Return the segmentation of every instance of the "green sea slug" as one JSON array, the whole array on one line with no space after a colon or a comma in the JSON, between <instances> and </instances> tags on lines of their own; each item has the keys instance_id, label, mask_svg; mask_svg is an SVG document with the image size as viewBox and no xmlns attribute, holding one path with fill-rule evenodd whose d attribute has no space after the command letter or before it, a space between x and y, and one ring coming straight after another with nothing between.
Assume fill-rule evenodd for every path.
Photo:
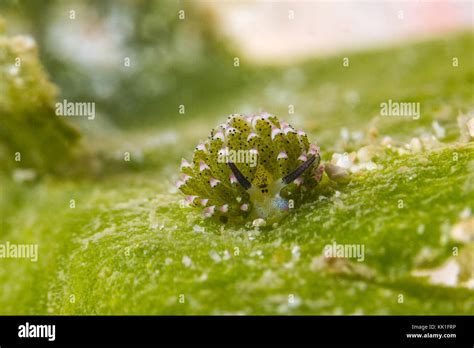
<instances>
[{"instance_id":1,"label":"green sea slug","mask_svg":"<svg viewBox=\"0 0 474 348\"><path fill-rule=\"evenodd\" d=\"M325 167L320 164L320 148L315 144L310 142L306 134L301 130L297 130L287 123L279 121L276 117L267 113L257 115L247 116L235 114L229 116L227 122L216 127L211 133L208 139L196 146L192 162L182 159L180 180L175 185L183 192L189 205L201 208L204 218L216 217L223 222L231 220L263 219L267 222L277 221L291 209L301 203L306 193L313 189L320 181Z\"/></svg>"}]
</instances>

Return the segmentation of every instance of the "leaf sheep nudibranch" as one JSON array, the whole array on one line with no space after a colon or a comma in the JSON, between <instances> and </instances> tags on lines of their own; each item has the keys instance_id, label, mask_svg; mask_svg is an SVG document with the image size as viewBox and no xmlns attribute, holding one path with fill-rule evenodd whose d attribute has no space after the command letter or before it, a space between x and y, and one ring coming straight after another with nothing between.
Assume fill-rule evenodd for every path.
<instances>
[{"instance_id":1,"label":"leaf sheep nudibranch","mask_svg":"<svg viewBox=\"0 0 474 348\"><path fill-rule=\"evenodd\" d=\"M316 186L321 179L324 166L319 166L320 160L319 146L309 142L305 133L301 130L296 130L286 122L280 122L275 116L266 113L252 116L234 115L229 116L227 122L212 130L208 140L196 146L192 163L183 159L181 163L181 177L176 186L186 195L186 200L190 205L202 208L204 217L217 217L223 222L232 219L262 218L268 221L274 221L280 218L302 198L304 193Z\"/></svg>"}]
</instances>

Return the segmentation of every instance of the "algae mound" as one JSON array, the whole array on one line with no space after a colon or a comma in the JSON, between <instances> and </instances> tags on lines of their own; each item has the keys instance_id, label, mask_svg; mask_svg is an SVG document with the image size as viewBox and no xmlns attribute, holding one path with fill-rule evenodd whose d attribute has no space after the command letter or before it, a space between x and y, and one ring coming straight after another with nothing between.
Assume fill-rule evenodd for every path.
<instances>
[{"instance_id":1,"label":"algae mound","mask_svg":"<svg viewBox=\"0 0 474 348\"><path fill-rule=\"evenodd\" d=\"M74 147L79 138L79 132L62 118L55 115L55 100L57 93L57 88L50 81L38 58L37 46L34 40L28 36L22 36L8 37L1 33L0 25L0 161L2 165L1 169L8 172L18 169L30 169L38 174L61 171L73 157Z\"/></svg>"}]
</instances>

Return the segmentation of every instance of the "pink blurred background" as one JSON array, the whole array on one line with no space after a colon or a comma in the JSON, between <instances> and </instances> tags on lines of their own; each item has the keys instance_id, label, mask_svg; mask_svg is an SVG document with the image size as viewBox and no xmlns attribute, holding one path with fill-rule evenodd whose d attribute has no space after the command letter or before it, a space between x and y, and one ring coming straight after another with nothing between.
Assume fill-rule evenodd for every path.
<instances>
[{"instance_id":1,"label":"pink blurred background","mask_svg":"<svg viewBox=\"0 0 474 348\"><path fill-rule=\"evenodd\" d=\"M326 55L348 50L361 49L393 44L409 40L417 40L433 36L438 36L449 32L473 30L474 16L474 1L313 1L273 1L251 0L243 1L231 0L229 1L199 1L200 5L206 8L216 20L220 31L229 39L234 41L248 59L261 62L286 63L303 59L309 56Z\"/></svg>"}]
</instances>

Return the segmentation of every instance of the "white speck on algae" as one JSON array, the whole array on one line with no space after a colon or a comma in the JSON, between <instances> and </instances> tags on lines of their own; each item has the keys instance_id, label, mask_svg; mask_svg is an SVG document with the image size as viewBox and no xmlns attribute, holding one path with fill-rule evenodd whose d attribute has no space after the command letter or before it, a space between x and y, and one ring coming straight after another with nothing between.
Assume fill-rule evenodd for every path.
<instances>
[{"instance_id":1,"label":"white speck on algae","mask_svg":"<svg viewBox=\"0 0 474 348\"><path fill-rule=\"evenodd\" d=\"M299 260L301 255L300 252L300 246L297 245L293 247L291 251L292 255L292 261L294 261L295 262Z\"/></svg>"},{"instance_id":2,"label":"white speck on algae","mask_svg":"<svg viewBox=\"0 0 474 348\"><path fill-rule=\"evenodd\" d=\"M193 227L193 231L197 233L200 233L205 232L205 228L199 225L194 225Z\"/></svg>"},{"instance_id":3,"label":"white speck on algae","mask_svg":"<svg viewBox=\"0 0 474 348\"><path fill-rule=\"evenodd\" d=\"M185 267L190 267L192 265L192 261L190 257L185 255L184 257L183 255L182 262Z\"/></svg>"},{"instance_id":4,"label":"white speck on algae","mask_svg":"<svg viewBox=\"0 0 474 348\"><path fill-rule=\"evenodd\" d=\"M429 282L432 284L444 285L452 287L457 286L458 282L458 277L460 270L460 265L453 259L449 260L439 268L431 270L414 270L412 273L413 276L420 277L429 277Z\"/></svg>"},{"instance_id":5,"label":"white speck on algae","mask_svg":"<svg viewBox=\"0 0 474 348\"><path fill-rule=\"evenodd\" d=\"M449 235L450 235L451 239L462 243L466 243L474 241L474 218L470 218L462 221L454 225L450 231Z\"/></svg>"},{"instance_id":6,"label":"white speck on algae","mask_svg":"<svg viewBox=\"0 0 474 348\"><path fill-rule=\"evenodd\" d=\"M222 262L220 261L222 260L220 256L216 251L213 250L209 252L209 255L214 262L218 263Z\"/></svg>"},{"instance_id":7,"label":"white speck on algae","mask_svg":"<svg viewBox=\"0 0 474 348\"><path fill-rule=\"evenodd\" d=\"M433 130L434 128L435 135L437 138L442 139L445 137L446 133L445 129L436 121L433 121L432 124Z\"/></svg>"}]
</instances>

